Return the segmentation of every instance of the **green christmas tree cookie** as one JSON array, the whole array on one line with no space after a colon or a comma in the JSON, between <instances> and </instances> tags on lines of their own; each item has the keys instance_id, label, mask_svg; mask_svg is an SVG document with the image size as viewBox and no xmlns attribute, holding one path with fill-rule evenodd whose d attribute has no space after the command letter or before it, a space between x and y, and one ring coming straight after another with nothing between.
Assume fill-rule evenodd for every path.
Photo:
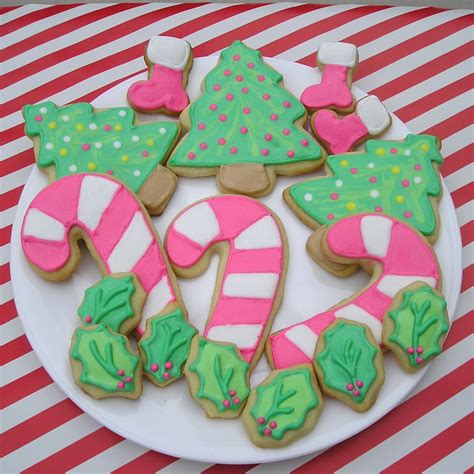
<instances>
[{"instance_id":1,"label":"green christmas tree cookie","mask_svg":"<svg viewBox=\"0 0 474 474\"><path fill-rule=\"evenodd\" d=\"M260 384L252 390L242 416L245 428L254 444L263 448L275 448L287 446L311 431L315 425L323 406L323 402L312 367L308 365L299 365L287 369L275 370Z\"/></svg>"},{"instance_id":2,"label":"green christmas tree cookie","mask_svg":"<svg viewBox=\"0 0 474 474\"><path fill-rule=\"evenodd\" d=\"M76 383L82 390L94 398L99 399L110 397L121 397L135 399L141 395L142 389L142 367L140 359L132 350L126 336L116 333L102 324L76 329L73 335L69 355L73 376Z\"/></svg>"},{"instance_id":3,"label":"green christmas tree cookie","mask_svg":"<svg viewBox=\"0 0 474 474\"><path fill-rule=\"evenodd\" d=\"M440 353L449 328L449 321L447 313L447 303L443 296L436 290L421 282L417 282L404 288L397 293L383 322L383 341L386 347L394 352L402 368L409 372L415 372Z\"/></svg>"},{"instance_id":4,"label":"green christmas tree cookie","mask_svg":"<svg viewBox=\"0 0 474 474\"><path fill-rule=\"evenodd\" d=\"M433 243L437 238L439 227L439 219L437 205L442 193L439 170L443 158L439 152L440 142L436 137L425 135L408 135L404 141L384 140L371 140L367 142L365 151L329 156L326 161L327 176L296 184L284 190L284 199L301 220L314 229L320 225L329 225L349 215L374 211L390 215L411 225L421 232Z\"/></svg>"},{"instance_id":5,"label":"green christmas tree cookie","mask_svg":"<svg viewBox=\"0 0 474 474\"><path fill-rule=\"evenodd\" d=\"M264 62L259 51L250 48L240 41L235 42L222 51L217 65L205 78L202 88L203 95L188 107L180 117L187 133L175 149L168 163L168 167L179 175L191 177L217 175L218 187L224 191L259 196L267 194L273 189L277 174L294 175L312 171L322 166L324 155L322 149L303 128L306 117L306 111L302 104L282 86L282 75Z\"/></svg>"},{"instance_id":6,"label":"green christmas tree cookie","mask_svg":"<svg viewBox=\"0 0 474 474\"><path fill-rule=\"evenodd\" d=\"M60 107L51 102L45 102L35 105L27 105L22 109L25 120L25 132L33 141L36 162L40 169L48 175L50 182L65 176L78 173L94 173L109 174L121 181L137 195L151 214L160 214L163 210L174 191L177 181L175 176L162 166L170 153L179 136L180 128L178 124L171 122L152 122L144 124L135 123L135 112L129 107L96 110L88 103L78 103Z\"/></svg>"}]
</instances>

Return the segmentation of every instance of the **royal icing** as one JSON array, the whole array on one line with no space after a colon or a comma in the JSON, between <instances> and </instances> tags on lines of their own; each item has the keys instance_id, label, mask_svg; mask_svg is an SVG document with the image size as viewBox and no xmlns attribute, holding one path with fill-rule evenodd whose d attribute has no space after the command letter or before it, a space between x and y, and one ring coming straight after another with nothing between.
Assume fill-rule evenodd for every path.
<instances>
[{"instance_id":1,"label":"royal icing","mask_svg":"<svg viewBox=\"0 0 474 474\"><path fill-rule=\"evenodd\" d=\"M162 254L162 250L147 216L136 197L121 183L110 177L90 174L80 174L61 178L43 189L32 201L23 219L21 239L24 252L29 261L44 274L54 274L62 270L66 272L63 278L69 276L75 270L68 267L71 256L70 232L78 226L85 235L90 249L99 260L99 266L104 274L119 272L134 272L148 296L143 313L144 319L140 326L142 332L147 318L160 312L170 303L176 301L175 290ZM52 218L57 222L54 238L49 238L45 230Z\"/></svg>"},{"instance_id":2,"label":"royal icing","mask_svg":"<svg viewBox=\"0 0 474 474\"><path fill-rule=\"evenodd\" d=\"M301 212L318 224L327 225L347 216L364 212L374 212L387 214L408 223L427 236L437 235L437 218L432 198L441 196L441 187L438 168L442 161L436 137L425 135L409 135L402 141L368 140L365 152L331 156L327 160L327 166L332 174L322 178L318 178L291 186L285 193L285 197L297 206L297 212Z\"/></svg>"},{"instance_id":3,"label":"royal icing","mask_svg":"<svg viewBox=\"0 0 474 474\"><path fill-rule=\"evenodd\" d=\"M56 178L83 173L91 172L112 175L127 185L132 191L137 192L147 180L152 172L166 159L179 134L179 126L171 122L155 122L134 126L135 113L131 108L124 107L95 111L89 103L78 103L58 108L52 101L35 105L24 106L25 130L30 137L39 137L39 144L36 156L37 163L40 168L55 167L54 174Z\"/></svg>"},{"instance_id":4,"label":"royal icing","mask_svg":"<svg viewBox=\"0 0 474 474\"><path fill-rule=\"evenodd\" d=\"M318 65L322 71L322 78L320 83L307 87L303 92L300 99L304 106L310 109L334 108L339 109L348 109L352 107L353 101L353 97L350 90L352 81L352 70L358 65L358 55L356 46L346 43L331 43L322 43L318 52L317 61Z\"/></svg>"},{"instance_id":5,"label":"royal icing","mask_svg":"<svg viewBox=\"0 0 474 474\"><path fill-rule=\"evenodd\" d=\"M154 64L158 64L171 69L179 70L183 70L189 61L191 53L191 49L190 45L187 41L177 38L165 36L155 36L149 40L146 50L146 55L149 61Z\"/></svg>"},{"instance_id":6,"label":"royal icing","mask_svg":"<svg viewBox=\"0 0 474 474\"><path fill-rule=\"evenodd\" d=\"M203 200L187 208L172 221L168 230L165 242L165 249L175 269L188 269L196 265L211 247L220 242L229 242L229 251L222 279L217 290L217 300L208 319L203 336L217 340L236 343L246 361L251 361L263 341L262 336L276 311L275 303L279 288L282 284L282 275L285 267L286 249L280 227L269 209L254 199L242 196L222 195Z\"/></svg>"},{"instance_id":7,"label":"royal icing","mask_svg":"<svg viewBox=\"0 0 474 474\"><path fill-rule=\"evenodd\" d=\"M374 214L347 217L332 225L324 235L325 242L331 253L346 260L367 260L381 265L381 271L377 271L368 286L356 295L344 300L344 303L336 306L303 322L282 330L270 336L268 346L275 368L281 368L311 362L318 337L328 326L338 318L348 319L365 324L370 328L378 343L382 342L382 321L396 293L400 288L400 283L405 286L417 281L423 281L435 288L440 286L441 278L436 257L432 248L416 231L406 224L391 217ZM372 228L372 235L367 236Z\"/></svg>"},{"instance_id":8,"label":"royal icing","mask_svg":"<svg viewBox=\"0 0 474 474\"><path fill-rule=\"evenodd\" d=\"M264 63L259 51L250 48L238 40L222 51L218 65L206 76L203 87L203 95L189 107L189 116L191 124L189 132L178 145L169 161L170 167L212 168L224 165L247 163L258 163L264 165L279 165L311 160L320 160L322 156L320 146L297 124L305 115L305 111L300 102L281 86L282 75Z\"/></svg>"},{"instance_id":9,"label":"royal icing","mask_svg":"<svg viewBox=\"0 0 474 474\"><path fill-rule=\"evenodd\" d=\"M446 300L430 286L420 284L416 287L404 292L399 306L391 309L387 316L392 322L392 331L388 331L388 323L384 322L384 333L387 327L387 334L384 334L384 341L389 348L394 350L401 363L406 362L415 370L419 368L432 358L441 353L442 349L442 342L449 328L449 322L446 309L447 305Z\"/></svg>"}]
</instances>

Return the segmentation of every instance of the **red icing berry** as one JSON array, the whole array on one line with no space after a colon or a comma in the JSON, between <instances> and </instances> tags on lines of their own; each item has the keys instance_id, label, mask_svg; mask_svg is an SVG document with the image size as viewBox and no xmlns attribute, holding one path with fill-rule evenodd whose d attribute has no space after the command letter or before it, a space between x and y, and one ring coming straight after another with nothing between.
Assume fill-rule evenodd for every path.
<instances>
[{"instance_id":1,"label":"red icing berry","mask_svg":"<svg viewBox=\"0 0 474 474\"><path fill-rule=\"evenodd\" d=\"M92 317L89 315L88 314L85 318L85 322L88 323L92 322Z\"/></svg>"},{"instance_id":2,"label":"red icing berry","mask_svg":"<svg viewBox=\"0 0 474 474\"><path fill-rule=\"evenodd\" d=\"M352 391L354 389L354 385L351 383L350 383L346 385L346 389L349 391Z\"/></svg>"},{"instance_id":3,"label":"red icing berry","mask_svg":"<svg viewBox=\"0 0 474 474\"><path fill-rule=\"evenodd\" d=\"M374 176L373 176L369 178L369 180L371 183L375 183L377 182L377 178Z\"/></svg>"},{"instance_id":4,"label":"red icing berry","mask_svg":"<svg viewBox=\"0 0 474 474\"><path fill-rule=\"evenodd\" d=\"M271 114L270 117L270 119L274 121L278 119L278 115L276 114Z\"/></svg>"},{"instance_id":5,"label":"red icing berry","mask_svg":"<svg viewBox=\"0 0 474 474\"><path fill-rule=\"evenodd\" d=\"M272 430L269 428L265 428L263 432L265 436L270 436L272 434Z\"/></svg>"},{"instance_id":6,"label":"red icing berry","mask_svg":"<svg viewBox=\"0 0 474 474\"><path fill-rule=\"evenodd\" d=\"M306 139L302 139L301 141L301 145L305 147L307 147L309 145L309 141Z\"/></svg>"},{"instance_id":7,"label":"red icing berry","mask_svg":"<svg viewBox=\"0 0 474 474\"><path fill-rule=\"evenodd\" d=\"M200 130L204 130L206 127L207 126L203 123L199 123L198 126L198 127Z\"/></svg>"},{"instance_id":8,"label":"red icing berry","mask_svg":"<svg viewBox=\"0 0 474 474\"><path fill-rule=\"evenodd\" d=\"M250 114L250 108L246 107L245 106L242 110L243 113L247 115Z\"/></svg>"},{"instance_id":9,"label":"red icing berry","mask_svg":"<svg viewBox=\"0 0 474 474\"><path fill-rule=\"evenodd\" d=\"M125 383L123 381L119 381L117 384L117 388L119 389L123 389L125 387Z\"/></svg>"},{"instance_id":10,"label":"red icing berry","mask_svg":"<svg viewBox=\"0 0 474 474\"><path fill-rule=\"evenodd\" d=\"M243 76L241 75L237 75L236 77L236 81L238 82L242 82L243 80Z\"/></svg>"},{"instance_id":11,"label":"red icing berry","mask_svg":"<svg viewBox=\"0 0 474 474\"><path fill-rule=\"evenodd\" d=\"M356 389L356 390L353 391L353 395L357 397L360 395L360 391Z\"/></svg>"},{"instance_id":12,"label":"red icing berry","mask_svg":"<svg viewBox=\"0 0 474 474\"><path fill-rule=\"evenodd\" d=\"M36 115L35 118L36 121L41 122L43 119L42 115Z\"/></svg>"},{"instance_id":13,"label":"red icing berry","mask_svg":"<svg viewBox=\"0 0 474 474\"><path fill-rule=\"evenodd\" d=\"M213 111L217 110L217 104L214 104L214 103L210 105L209 108L212 112Z\"/></svg>"},{"instance_id":14,"label":"red icing berry","mask_svg":"<svg viewBox=\"0 0 474 474\"><path fill-rule=\"evenodd\" d=\"M226 93L226 98L228 101L232 101L234 97L233 94L229 93L227 95Z\"/></svg>"},{"instance_id":15,"label":"red icing berry","mask_svg":"<svg viewBox=\"0 0 474 474\"><path fill-rule=\"evenodd\" d=\"M191 160L195 159L196 156L195 153L191 152L189 152L187 156L189 157L187 158Z\"/></svg>"},{"instance_id":16,"label":"red icing berry","mask_svg":"<svg viewBox=\"0 0 474 474\"><path fill-rule=\"evenodd\" d=\"M362 388L364 384L363 381L359 380L357 380L356 383L357 387Z\"/></svg>"},{"instance_id":17,"label":"red icing berry","mask_svg":"<svg viewBox=\"0 0 474 474\"><path fill-rule=\"evenodd\" d=\"M144 157L148 157L149 156L149 152L145 150L145 151L142 152L142 156Z\"/></svg>"},{"instance_id":18,"label":"red icing berry","mask_svg":"<svg viewBox=\"0 0 474 474\"><path fill-rule=\"evenodd\" d=\"M163 376L165 380L168 380L170 376L171 375L167 372L164 372Z\"/></svg>"},{"instance_id":19,"label":"red icing berry","mask_svg":"<svg viewBox=\"0 0 474 474\"><path fill-rule=\"evenodd\" d=\"M391 148L390 151L391 154L396 154L398 150L396 149L398 148Z\"/></svg>"},{"instance_id":20,"label":"red icing berry","mask_svg":"<svg viewBox=\"0 0 474 474\"><path fill-rule=\"evenodd\" d=\"M125 383L131 383L133 379L131 378L133 377L128 376L130 377L126 377L125 381L127 382Z\"/></svg>"},{"instance_id":21,"label":"red icing berry","mask_svg":"<svg viewBox=\"0 0 474 474\"><path fill-rule=\"evenodd\" d=\"M357 174L358 171L357 168L351 168L350 172L353 174Z\"/></svg>"},{"instance_id":22,"label":"red icing berry","mask_svg":"<svg viewBox=\"0 0 474 474\"><path fill-rule=\"evenodd\" d=\"M242 134L246 134L248 132L248 128L246 127L241 127L240 131Z\"/></svg>"},{"instance_id":23,"label":"red icing berry","mask_svg":"<svg viewBox=\"0 0 474 474\"><path fill-rule=\"evenodd\" d=\"M337 200L339 196L338 193L331 193L330 198L333 200Z\"/></svg>"},{"instance_id":24,"label":"red icing berry","mask_svg":"<svg viewBox=\"0 0 474 474\"><path fill-rule=\"evenodd\" d=\"M402 179L402 184L404 187L408 187L410 183L409 184L409 180L405 179L403 181Z\"/></svg>"},{"instance_id":25,"label":"red icing berry","mask_svg":"<svg viewBox=\"0 0 474 474\"><path fill-rule=\"evenodd\" d=\"M288 150L287 154L288 158L289 156L290 158L295 156L295 152L292 150Z\"/></svg>"},{"instance_id":26,"label":"red icing berry","mask_svg":"<svg viewBox=\"0 0 474 474\"><path fill-rule=\"evenodd\" d=\"M168 360L165 364L165 368L169 370L170 369L173 367L173 363L169 361Z\"/></svg>"},{"instance_id":27,"label":"red icing berry","mask_svg":"<svg viewBox=\"0 0 474 474\"><path fill-rule=\"evenodd\" d=\"M86 143L85 142L82 146L82 149L85 151L89 151L91 147L90 148L90 144Z\"/></svg>"},{"instance_id":28,"label":"red icing berry","mask_svg":"<svg viewBox=\"0 0 474 474\"><path fill-rule=\"evenodd\" d=\"M270 421L269 425L271 429L275 429L277 427L277 423L274 421Z\"/></svg>"},{"instance_id":29,"label":"red icing berry","mask_svg":"<svg viewBox=\"0 0 474 474\"><path fill-rule=\"evenodd\" d=\"M418 354L422 354L424 350L422 346L418 346L416 350L416 351Z\"/></svg>"},{"instance_id":30,"label":"red icing berry","mask_svg":"<svg viewBox=\"0 0 474 474\"><path fill-rule=\"evenodd\" d=\"M103 129L106 131L110 131L112 128L109 124L105 124L107 125L104 125Z\"/></svg>"},{"instance_id":31,"label":"red icing berry","mask_svg":"<svg viewBox=\"0 0 474 474\"><path fill-rule=\"evenodd\" d=\"M407 353L410 354L414 354L415 351L413 347L408 347L407 349Z\"/></svg>"},{"instance_id":32,"label":"red icing berry","mask_svg":"<svg viewBox=\"0 0 474 474\"><path fill-rule=\"evenodd\" d=\"M223 406L225 407L229 407L230 405L230 400L226 399L225 398L222 402Z\"/></svg>"},{"instance_id":33,"label":"red icing berry","mask_svg":"<svg viewBox=\"0 0 474 474\"><path fill-rule=\"evenodd\" d=\"M259 417L257 420L257 421L260 425L264 425L265 423L265 418L263 417Z\"/></svg>"},{"instance_id":34,"label":"red icing berry","mask_svg":"<svg viewBox=\"0 0 474 474\"><path fill-rule=\"evenodd\" d=\"M241 89L242 93L247 94L249 90L248 89L247 87L244 87Z\"/></svg>"},{"instance_id":35,"label":"red icing berry","mask_svg":"<svg viewBox=\"0 0 474 474\"><path fill-rule=\"evenodd\" d=\"M117 373L119 376L123 376L124 375L124 371L121 369L117 371Z\"/></svg>"},{"instance_id":36,"label":"red icing berry","mask_svg":"<svg viewBox=\"0 0 474 474\"><path fill-rule=\"evenodd\" d=\"M269 152L270 151L266 148L265 148L261 150L261 154L264 156L268 156Z\"/></svg>"},{"instance_id":37,"label":"red icing berry","mask_svg":"<svg viewBox=\"0 0 474 474\"><path fill-rule=\"evenodd\" d=\"M264 100L268 100L270 99L270 95L266 93L265 94L264 93L262 97Z\"/></svg>"},{"instance_id":38,"label":"red icing berry","mask_svg":"<svg viewBox=\"0 0 474 474\"><path fill-rule=\"evenodd\" d=\"M237 397L233 398L233 400L234 404L238 405L240 403L240 399Z\"/></svg>"},{"instance_id":39,"label":"red icing berry","mask_svg":"<svg viewBox=\"0 0 474 474\"><path fill-rule=\"evenodd\" d=\"M219 138L218 140L218 144L221 145L225 145L226 143L226 139L222 137L223 138Z\"/></svg>"},{"instance_id":40,"label":"red icing berry","mask_svg":"<svg viewBox=\"0 0 474 474\"><path fill-rule=\"evenodd\" d=\"M422 166L420 164L416 164L414 167L414 169L418 171L422 169Z\"/></svg>"},{"instance_id":41,"label":"red icing berry","mask_svg":"<svg viewBox=\"0 0 474 474\"><path fill-rule=\"evenodd\" d=\"M263 82L265 80L265 76L263 75L258 75L257 77L258 81Z\"/></svg>"},{"instance_id":42,"label":"red icing berry","mask_svg":"<svg viewBox=\"0 0 474 474\"><path fill-rule=\"evenodd\" d=\"M153 363L152 365L151 363L150 370L153 372L157 372L159 368L159 365L155 363Z\"/></svg>"},{"instance_id":43,"label":"red icing berry","mask_svg":"<svg viewBox=\"0 0 474 474\"><path fill-rule=\"evenodd\" d=\"M423 361L422 357L417 357L416 360L417 364L421 364Z\"/></svg>"},{"instance_id":44,"label":"red icing berry","mask_svg":"<svg viewBox=\"0 0 474 474\"><path fill-rule=\"evenodd\" d=\"M225 122L227 120L227 116L225 114L221 114L220 116L219 114L219 119L221 122Z\"/></svg>"},{"instance_id":45,"label":"red icing berry","mask_svg":"<svg viewBox=\"0 0 474 474\"><path fill-rule=\"evenodd\" d=\"M234 397L236 395L236 391L234 390L230 390L229 393L230 396Z\"/></svg>"},{"instance_id":46,"label":"red icing berry","mask_svg":"<svg viewBox=\"0 0 474 474\"><path fill-rule=\"evenodd\" d=\"M230 76L231 75L231 71L228 69L227 68L224 72L225 77L226 76Z\"/></svg>"},{"instance_id":47,"label":"red icing berry","mask_svg":"<svg viewBox=\"0 0 474 474\"><path fill-rule=\"evenodd\" d=\"M236 154L238 150L237 147L233 146L234 147L231 147L229 151L230 151L231 154Z\"/></svg>"},{"instance_id":48,"label":"red icing berry","mask_svg":"<svg viewBox=\"0 0 474 474\"><path fill-rule=\"evenodd\" d=\"M271 141L273 137L272 136L270 133L266 133L268 134L265 134L264 139L267 141Z\"/></svg>"}]
</instances>

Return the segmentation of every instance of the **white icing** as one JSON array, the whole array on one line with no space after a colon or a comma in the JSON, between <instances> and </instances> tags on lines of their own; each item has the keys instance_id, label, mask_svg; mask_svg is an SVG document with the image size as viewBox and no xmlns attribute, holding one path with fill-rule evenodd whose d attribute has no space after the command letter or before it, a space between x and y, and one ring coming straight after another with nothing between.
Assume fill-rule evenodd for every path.
<instances>
[{"instance_id":1,"label":"white icing","mask_svg":"<svg viewBox=\"0 0 474 474\"><path fill-rule=\"evenodd\" d=\"M65 237L65 227L61 222L39 210L35 208L31 208L25 218L23 230L24 235L52 241L62 241Z\"/></svg>"},{"instance_id":2,"label":"white icing","mask_svg":"<svg viewBox=\"0 0 474 474\"><path fill-rule=\"evenodd\" d=\"M308 358L312 360L314 356L315 349L318 337L318 335L312 331L309 327L304 324L300 324L302 325L295 326L291 328L285 332L285 336L305 354Z\"/></svg>"},{"instance_id":3,"label":"white icing","mask_svg":"<svg viewBox=\"0 0 474 474\"><path fill-rule=\"evenodd\" d=\"M93 232L99 224L103 214L110 204L119 186L117 183L100 177L92 176L85 176L82 181L79 198L77 214L77 218L87 226Z\"/></svg>"},{"instance_id":4,"label":"white icing","mask_svg":"<svg viewBox=\"0 0 474 474\"><path fill-rule=\"evenodd\" d=\"M377 135L381 133L389 127L391 123L390 115L385 107L379 99L373 95L365 97L358 102L356 106L356 112L359 117L367 128L370 135Z\"/></svg>"},{"instance_id":5,"label":"white icing","mask_svg":"<svg viewBox=\"0 0 474 474\"><path fill-rule=\"evenodd\" d=\"M204 247L216 237L220 234L220 229L218 221L211 207L206 202L202 202L184 211L176 220L174 224L175 230L195 242Z\"/></svg>"},{"instance_id":6,"label":"white icing","mask_svg":"<svg viewBox=\"0 0 474 474\"><path fill-rule=\"evenodd\" d=\"M141 210L137 210L130 223L120 239L114 248L107 261L111 273L118 272L124 272L131 271L148 249L154 238L146 222Z\"/></svg>"},{"instance_id":7,"label":"white icing","mask_svg":"<svg viewBox=\"0 0 474 474\"><path fill-rule=\"evenodd\" d=\"M392 221L386 217L380 216L366 216L361 219L361 232L365 247L368 253L380 257L385 257L391 240Z\"/></svg>"},{"instance_id":8,"label":"white icing","mask_svg":"<svg viewBox=\"0 0 474 474\"><path fill-rule=\"evenodd\" d=\"M190 54L190 47L189 43L181 39L164 36L156 36L149 40L146 52L146 56L150 62L164 66L176 70L183 70L188 62Z\"/></svg>"},{"instance_id":9,"label":"white icing","mask_svg":"<svg viewBox=\"0 0 474 474\"><path fill-rule=\"evenodd\" d=\"M236 249L259 249L279 247L281 246L281 239L279 229L272 216L267 215L256 222L243 231L235 238L234 243Z\"/></svg>"},{"instance_id":10,"label":"white icing","mask_svg":"<svg viewBox=\"0 0 474 474\"><path fill-rule=\"evenodd\" d=\"M275 292L279 279L279 274L275 273L235 273L231 274L228 274L224 282L223 289L223 295L231 297L252 298L258 298L269 299L274 297Z\"/></svg>"},{"instance_id":11,"label":"white icing","mask_svg":"<svg viewBox=\"0 0 474 474\"><path fill-rule=\"evenodd\" d=\"M399 290L417 281L421 281L426 283L432 287L435 287L437 281L432 277L419 276L415 275L411 276L401 275L385 275L380 281L377 287L378 290L388 296L393 298Z\"/></svg>"},{"instance_id":12,"label":"white icing","mask_svg":"<svg viewBox=\"0 0 474 474\"><path fill-rule=\"evenodd\" d=\"M305 193L304 197L305 201L309 201L308 202L313 200L313 198L312 194L308 193Z\"/></svg>"},{"instance_id":13,"label":"white icing","mask_svg":"<svg viewBox=\"0 0 474 474\"><path fill-rule=\"evenodd\" d=\"M382 343L382 322L362 308L354 304L350 304L334 312L336 318L343 318L361 323L367 325L372 332L374 336L378 343Z\"/></svg>"},{"instance_id":14,"label":"white icing","mask_svg":"<svg viewBox=\"0 0 474 474\"><path fill-rule=\"evenodd\" d=\"M151 290L148 295L143 309L142 318L139 326L144 332L147 319L161 312L165 308L167 304L173 300L173 295L170 289L170 284L167 276L165 274Z\"/></svg>"},{"instance_id":15,"label":"white icing","mask_svg":"<svg viewBox=\"0 0 474 474\"><path fill-rule=\"evenodd\" d=\"M262 324L229 324L225 325L215 326L211 327L207 334L207 338L212 340L233 343L240 348L252 348L256 346L259 340L262 329Z\"/></svg>"},{"instance_id":16,"label":"white icing","mask_svg":"<svg viewBox=\"0 0 474 474\"><path fill-rule=\"evenodd\" d=\"M358 62L357 47L352 44L340 42L326 42L321 44L318 52L317 59L318 63L325 65L331 64L332 65L339 65L354 68Z\"/></svg>"}]
</instances>

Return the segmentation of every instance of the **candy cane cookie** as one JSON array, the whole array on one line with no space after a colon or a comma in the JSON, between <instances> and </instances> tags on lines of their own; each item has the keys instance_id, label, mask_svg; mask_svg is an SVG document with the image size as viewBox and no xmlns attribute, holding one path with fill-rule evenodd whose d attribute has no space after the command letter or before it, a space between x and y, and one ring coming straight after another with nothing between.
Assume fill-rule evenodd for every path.
<instances>
[{"instance_id":1,"label":"candy cane cookie","mask_svg":"<svg viewBox=\"0 0 474 474\"><path fill-rule=\"evenodd\" d=\"M193 204L180 213L170 224L165 240L165 247L174 270L179 277L191 278L203 273L208 266L213 252L221 256L211 310L203 335L209 339L233 343L239 348L244 359L254 367L263 351L263 345L282 298L287 267L287 240L285 231L278 217L263 204L251 198L233 195L222 195L205 199Z\"/></svg>"},{"instance_id":2,"label":"candy cane cookie","mask_svg":"<svg viewBox=\"0 0 474 474\"><path fill-rule=\"evenodd\" d=\"M382 343L382 323L385 315L398 291L417 281L423 282L435 289L441 289L441 274L435 253L428 241L416 230L404 223L386 215L374 214L361 214L344 218L328 228L321 228L310 237L307 248L311 256L326 269L338 275L343 276L354 272L359 264L372 275L370 283L363 289L334 307L303 322L290 326L271 335L267 342L267 352L271 365L276 368L284 368L303 363L310 363L313 359L316 343L322 332L337 318L343 318L365 324L370 328L377 342Z\"/></svg>"}]
</instances>

